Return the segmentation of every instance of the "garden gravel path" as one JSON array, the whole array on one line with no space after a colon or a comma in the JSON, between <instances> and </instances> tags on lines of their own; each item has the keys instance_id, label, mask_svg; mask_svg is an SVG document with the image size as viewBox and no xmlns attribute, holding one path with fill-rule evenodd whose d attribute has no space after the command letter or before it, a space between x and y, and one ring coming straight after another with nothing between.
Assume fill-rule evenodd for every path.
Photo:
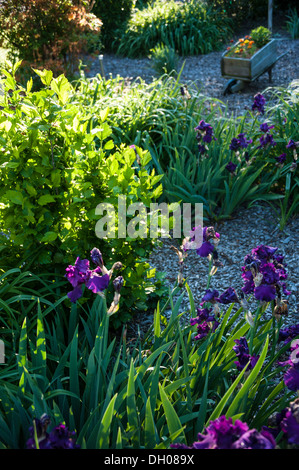
<instances>
[{"instance_id":1,"label":"garden gravel path","mask_svg":"<svg viewBox=\"0 0 299 470\"><path fill-rule=\"evenodd\" d=\"M229 111L233 111L239 115L244 112L246 106L251 106L255 94L264 90L269 86L282 86L286 87L294 80L299 79L299 39L293 40L287 37L286 33L282 32L280 36L277 35L277 47L278 55L286 53L275 65L272 72L272 83L269 82L268 72L266 73L253 82L246 84L245 88L240 92L224 96L223 92L228 80L221 76L220 63L223 51L214 52L204 55L188 57L180 60L180 67L185 63L180 79L181 83L189 85L189 89L194 85L206 96L215 98L221 101L228 106ZM141 78L148 84L155 78L150 59L146 58L136 59L132 59L120 57L113 54L103 54L103 60L104 74L107 79L119 76L125 78L127 82ZM89 61L89 65L86 72L86 77L91 77L101 73L100 61L94 58Z\"/></svg>"},{"instance_id":2,"label":"garden gravel path","mask_svg":"<svg viewBox=\"0 0 299 470\"><path fill-rule=\"evenodd\" d=\"M299 218L289 221L284 231L279 230L277 218L272 208L266 204L262 203L248 208L242 208L235 216L216 227L221 236L220 243L218 249L220 259L223 265L212 278L210 288L216 288L221 294L229 285L239 290L243 285L241 274L241 268L245 255L258 245L265 244L278 247L280 252L284 254L288 272L287 287L292 293L288 298L289 312L283 321L283 327L299 322L299 274L298 251ZM207 97L217 98L227 105L230 111L234 111L239 115L244 111L246 106L251 106L255 94L263 91L270 85L267 73L257 80L249 84L240 92L223 97L223 90L227 80L221 77L220 60L222 52L213 52L207 55L185 58L185 63L181 78L182 83L194 82ZM283 30L278 38L278 54L288 53L275 65L272 74L272 81L271 86L287 86L294 80L299 78L299 40L291 40ZM109 54L104 54L103 61L105 78L120 76L129 81L134 80L140 77L148 83L154 79L149 58L137 59L123 58ZM195 251L190 251L185 262L184 274L194 296L196 306L198 306L205 291L208 274L208 260L198 256ZM151 265L166 273L165 282L171 286L175 283L178 272L178 258L171 245L179 246L179 240L163 239L163 246L154 250L150 258ZM136 314L133 320L128 326L128 334L131 338L137 335L137 326L143 331L147 330L152 323L153 315L151 311L144 313ZM86 76L91 77L101 72L99 60L95 60L89 64L90 69L86 71ZM189 300L186 292L180 311L189 310Z\"/></svg>"}]
</instances>

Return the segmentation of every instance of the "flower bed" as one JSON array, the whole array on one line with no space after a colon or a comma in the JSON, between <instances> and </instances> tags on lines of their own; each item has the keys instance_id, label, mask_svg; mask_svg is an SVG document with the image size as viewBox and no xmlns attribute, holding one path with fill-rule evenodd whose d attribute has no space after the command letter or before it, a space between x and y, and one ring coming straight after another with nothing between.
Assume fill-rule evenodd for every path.
<instances>
[{"instance_id":1,"label":"flower bed","mask_svg":"<svg viewBox=\"0 0 299 470\"><path fill-rule=\"evenodd\" d=\"M84 236L78 236L86 209L93 210L86 202L95 194L104 198L109 191L112 203L122 189L134 201L141 197L146 205L161 194L160 177L153 172L150 155L135 145L120 145L114 154L112 123L116 135L117 119L109 125L107 106L97 99L100 81L95 90L84 81L79 83L80 96L62 76L55 79L48 70L39 73L46 88L36 93L17 85L12 75L7 72L1 114L1 141L3 145L1 168L5 206L1 207L5 221L2 251L17 249L19 266L3 272L0 279L2 331L7 367L0 369L1 393L0 410L1 416L0 439L2 448L168 449L172 446L186 448L284 448L298 444L298 408L296 398L298 387L298 326L284 328L288 290L286 261L277 248L266 245L253 246L240 267L240 277L245 281L240 293L231 285L211 290L210 280L221 272L222 263L219 251L221 232L212 226L197 227L175 252L179 257L178 279L166 297L155 305L154 320L144 339L135 338L135 344L127 341L125 323L118 337L111 327L112 320L123 318L128 322L128 304L140 286L147 251L143 240L132 251L131 240L100 242L106 250L92 249L89 224L85 224ZM265 167L265 158L269 158L269 173L277 184L286 177L286 191L291 191L291 180L297 168L294 111L291 105L280 116L279 124L264 120L266 104L264 96L257 94L251 109L251 134L244 118L241 125L224 127L222 120L216 119L221 131L202 117L198 123L190 118L191 139L198 148L198 167L213 167L208 154L216 143L224 148L218 173L225 182L225 207L228 211L237 205L234 195L247 180L247 189L252 190L245 170L259 155L263 163L253 174ZM196 231L202 231L203 244L197 247L197 255L207 263L208 282L200 302L196 303L184 275L186 255ZM59 255L57 264L50 262L31 273L20 253L27 235L38 238L40 249ZM174 87L172 96L175 108L180 99L185 119L189 109ZM189 297L189 308L183 312L180 304L186 291ZM72 208L74 227L65 220L66 210ZM218 428L225 428L224 437L235 433L235 438L222 441ZM274 426L268 420L274 415L280 417ZM154 284L148 276L146 285L150 292ZM120 89L117 100L124 102L125 94ZM249 157L250 146L257 140L258 145ZM67 256L63 256L63 236L67 251ZM88 107L91 94L95 108ZM251 307L252 299L259 305L256 309ZM171 310L170 318L164 314L169 306ZM134 267L139 277L133 279ZM18 219L19 227L11 224Z\"/></svg>"}]
</instances>

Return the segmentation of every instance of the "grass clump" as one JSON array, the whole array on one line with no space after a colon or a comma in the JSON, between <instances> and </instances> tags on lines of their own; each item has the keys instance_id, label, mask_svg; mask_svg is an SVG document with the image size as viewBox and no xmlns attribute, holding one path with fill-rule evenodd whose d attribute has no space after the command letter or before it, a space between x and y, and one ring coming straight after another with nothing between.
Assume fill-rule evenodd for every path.
<instances>
[{"instance_id":1,"label":"grass clump","mask_svg":"<svg viewBox=\"0 0 299 470\"><path fill-rule=\"evenodd\" d=\"M143 56L147 56L149 50L153 48L160 43L172 48L181 56L204 54L220 48L227 35L232 33L232 24L230 19L226 17L224 12L220 11L215 12L203 2L197 2L193 0L187 3L175 2L174 0L168 1L158 0L144 9L140 10L135 10L125 28L120 34L120 39L116 42L117 46L117 52L121 55L133 58Z\"/></svg>"}]
</instances>

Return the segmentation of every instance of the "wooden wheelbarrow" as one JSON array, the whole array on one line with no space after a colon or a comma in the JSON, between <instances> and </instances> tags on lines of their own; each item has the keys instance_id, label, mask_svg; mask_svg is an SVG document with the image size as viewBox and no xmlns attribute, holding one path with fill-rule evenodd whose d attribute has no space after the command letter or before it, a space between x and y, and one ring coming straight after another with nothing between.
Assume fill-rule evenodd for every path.
<instances>
[{"instance_id":1,"label":"wooden wheelbarrow","mask_svg":"<svg viewBox=\"0 0 299 470\"><path fill-rule=\"evenodd\" d=\"M252 82L262 75L267 72L269 76L269 82L272 83L272 70L278 60L288 53L288 51L280 55L277 54L277 49L276 40L274 38L250 58L243 58L228 56L226 51L221 58L221 73L223 77L229 79L224 87L223 94L233 93L242 90L247 82Z\"/></svg>"}]
</instances>

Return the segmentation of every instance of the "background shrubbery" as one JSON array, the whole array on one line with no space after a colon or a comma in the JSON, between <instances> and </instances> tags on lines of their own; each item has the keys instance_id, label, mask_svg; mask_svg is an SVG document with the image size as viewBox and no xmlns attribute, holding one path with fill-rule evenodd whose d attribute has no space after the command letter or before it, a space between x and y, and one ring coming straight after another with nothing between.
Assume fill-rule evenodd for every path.
<instances>
[{"instance_id":1,"label":"background shrubbery","mask_svg":"<svg viewBox=\"0 0 299 470\"><path fill-rule=\"evenodd\" d=\"M135 10L127 24L119 33L120 39L114 43L118 54L130 57L147 56L150 50L160 43L172 48L180 55L184 56L189 55L204 54L220 47L222 43L232 31L232 21L221 11L213 12L211 8L204 3L198 2L193 0L185 3L178 3L173 0L165 2L160 0L151 4L145 9L139 10Z\"/></svg>"},{"instance_id":2,"label":"background shrubbery","mask_svg":"<svg viewBox=\"0 0 299 470\"><path fill-rule=\"evenodd\" d=\"M0 20L0 37L5 47L9 48L9 57L13 62L18 58L22 59L22 73L29 78L32 74L31 67L51 69L55 76L61 73L71 74L77 69L80 53L93 52L101 48L100 34L102 23L94 14L89 12L89 1L53 0L38 0L34 2L27 0L20 2L16 0L5 0L1 3Z\"/></svg>"},{"instance_id":3,"label":"background shrubbery","mask_svg":"<svg viewBox=\"0 0 299 470\"><path fill-rule=\"evenodd\" d=\"M101 33L102 40L106 50L110 50L112 42L117 41L117 30L118 30L124 27L129 19L130 18L135 1L133 0L94 0L93 5L92 12L103 22L102 35Z\"/></svg>"}]
</instances>

